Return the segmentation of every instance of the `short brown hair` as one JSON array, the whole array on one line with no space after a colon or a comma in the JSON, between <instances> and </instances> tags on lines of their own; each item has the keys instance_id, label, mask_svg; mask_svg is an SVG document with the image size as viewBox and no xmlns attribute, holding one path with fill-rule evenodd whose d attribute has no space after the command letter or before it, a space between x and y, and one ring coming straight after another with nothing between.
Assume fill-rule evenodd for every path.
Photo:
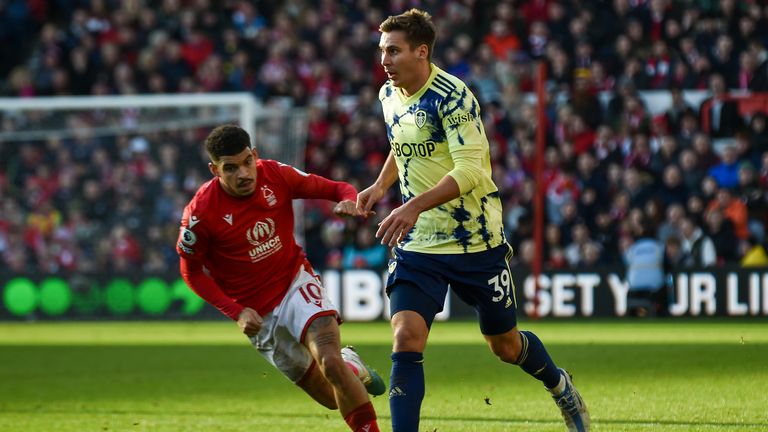
<instances>
[{"instance_id":1,"label":"short brown hair","mask_svg":"<svg viewBox=\"0 0 768 432\"><path fill-rule=\"evenodd\" d=\"M380 32L404 31L406 39L412 49L426 43L428 50L428 59L432 59L431 58L436 37L436 28L429 13L415 8L396 16L390 16L380 24L379 28Z\"/></svg>"},{"instance_id":2,"label":"short brown hair","mask_svg":"<svg viewBox=\"0 0 768 432\"><path fill-rule=\"evenodd\" d=\"M250 138L247 132L243 129L236 125L226 124L215 128L208 136L205 141L206 151L213 162L217 162L221 156L231 156L239 154L245 149L250 147Z\"/></svg>"}]
</instances>

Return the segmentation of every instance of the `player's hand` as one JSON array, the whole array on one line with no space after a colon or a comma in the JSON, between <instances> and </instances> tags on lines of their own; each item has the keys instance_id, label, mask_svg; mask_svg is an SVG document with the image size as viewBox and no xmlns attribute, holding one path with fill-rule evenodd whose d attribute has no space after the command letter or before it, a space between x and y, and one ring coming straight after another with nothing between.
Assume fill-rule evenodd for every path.
<instances>
[{"instance_id":1,"label":"player's hand","mask_svg":"<svg viewBox=\"0 0 768 432\"><path fill-rule=\"evenodd\" d=\"M241 313L238 318L237 323L243 333L250 337L256 336L260 330L263 324L263 320L261 316L254 310L246 307Z\"/></svg>"},{"instance_id":2,"label":"player's hand","mask_svg":"<svg viewBox=\"0 0 768 432\"><path fill-rule=\"evenodd\" d=\"M375 213L374 212L370 212L366 214L360 212L356 207L356 203L350 200L343 200L336 204L333 210L334 214L338 216L348 216L346 217L362 216L367 217Z\"/></svg>"},{"instance_id":3,"label":"player's hand","mask_svg":"<svg viewBox=\"0 0 768 432\"><path fill-rule=\"evenodd\" d=\"M409 203L406 203L394 210L383 220L379 223L379 227L375 235L377 238L381 238L381 244L393 247L402 240L416 223L421 212L419 209Z\"/></svg>"},{"instance_id":4,"label":"player's hand","mask_svg":"<svg viewBox=\"0 0 768 432\"><path fill-rule=\"evenodd\" d=\"M385 192L383 189L375 184L358 193L356 207L360 216L368 217L376 213L372 211L373 205L382 198Z\"/></svg>"}]
</instances>

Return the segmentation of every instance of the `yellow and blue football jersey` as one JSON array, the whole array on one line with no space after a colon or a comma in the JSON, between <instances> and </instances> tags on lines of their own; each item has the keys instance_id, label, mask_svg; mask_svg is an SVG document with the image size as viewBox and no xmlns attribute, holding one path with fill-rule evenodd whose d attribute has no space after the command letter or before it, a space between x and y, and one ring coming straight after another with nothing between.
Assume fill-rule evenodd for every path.
<instances>
[{"instance_id":1,"label":"yellow and blue football jersey","mask_svg":"<svg viewBox=\"0 0 768 432\"><path fill-rule=\"evenodd\" d=\"M461 196L421 214L415 226L398 246L404 250L424 253L447 254L478 252L491 249L505 242L502 221L502 210L498 189L492 179L489 145L483 127L477 100L461 80L431 64L432 71L428 80L418 92L408 97L389 81L383 85L379 93L389 141L397 164L401 192L404 202L432 188L446 175L453 177L459 186Z\"/></svg>"}]
</instances>

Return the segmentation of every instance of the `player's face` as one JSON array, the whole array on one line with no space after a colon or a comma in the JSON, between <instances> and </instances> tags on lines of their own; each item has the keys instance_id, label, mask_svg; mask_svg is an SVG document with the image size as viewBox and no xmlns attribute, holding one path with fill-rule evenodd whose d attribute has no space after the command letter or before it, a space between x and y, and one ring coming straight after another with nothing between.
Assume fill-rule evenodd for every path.
<instances>
[{"instance_id":1,"label":"player's face","mask_svg":"<svg viewBox=\"0 0 768 432\"><path fill-rule=\"evenodd\" d=\"M221 185L228 194L235 196L246 196L251 195L256 189L258 152L254 149L245 148L240 154L228 156L221 156L217 162L209 163L209 167L212 173L218 177Z\"/></svg>"},{"instance_id":2,"label":"player's face","mask_svg":"<svg viewBox=\"0 0 768 432\"><path fill-rule=\"evenodd\" d=\"M381 57L381 63L388 77L392 82L394 86L401 88L409 95L417 92L424 83L419 81L423 79L421 71L427 58L428 49L425 44L420 45L412 49L406 39L405 32L399 30L390 32L382 32L379 46Z\"/></svg>"}]
</instances>

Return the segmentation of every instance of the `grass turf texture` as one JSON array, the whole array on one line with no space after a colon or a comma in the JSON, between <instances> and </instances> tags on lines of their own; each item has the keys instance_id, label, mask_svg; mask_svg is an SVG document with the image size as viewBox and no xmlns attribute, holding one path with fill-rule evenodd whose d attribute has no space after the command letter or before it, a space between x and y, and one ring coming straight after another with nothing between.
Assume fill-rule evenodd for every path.
<instances>
[{"instance_id":1,"label":"grass turf texture","mask_svg":"<svg viewBox=\"0 0 768 432\"><path fill-rule=\"evenodd\" d=\"M109 323L0 323L0 431L272 431L347 431L337 412L321 408L264 362L231 323ZM768 429L766 386L768 382L768 321L632 321L524 322L520 326L538 333L556 361L573 372L575 382L591 409L593 431L755 431ZM540 384L515 367L500 363L489 353L474 323L435 323L426 354L427 395L422 408L421 431L564 431L558 411ZM389 371L390 335L387 323L348 323L341 327L343 343L351 343L388 380ZM389 430L389 409L386 396L374 399L382 430Z\"/></svg>"}]
</instances>

